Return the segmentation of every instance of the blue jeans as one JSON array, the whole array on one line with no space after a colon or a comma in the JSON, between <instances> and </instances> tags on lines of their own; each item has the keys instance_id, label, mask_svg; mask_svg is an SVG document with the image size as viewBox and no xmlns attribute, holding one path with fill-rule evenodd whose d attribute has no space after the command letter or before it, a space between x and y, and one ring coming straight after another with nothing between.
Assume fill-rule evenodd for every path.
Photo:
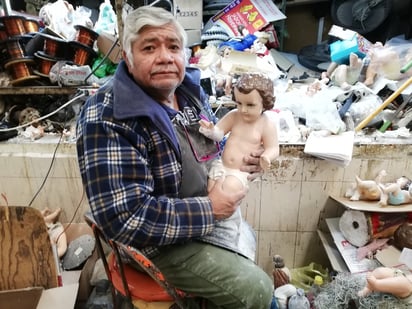
<instances>
[{"instance_id":1,"label":"blue jeans","mask_svg":"<svg viewBox=\"0 0 412 309\"><path fill-rule=\"evenodd\" d=\"M151 259L164 275L167 280L177 288L187 293L207 300L207 308L248 309L270 309L272 304L273 288L272 280L265 272L252 261L242 256L225 249L220 248L209 244L198 242L185 243L187 244L166 246L161 249L161 254ZM189 308L199 308L194 303Z\"/></svg>"}]
</instances>

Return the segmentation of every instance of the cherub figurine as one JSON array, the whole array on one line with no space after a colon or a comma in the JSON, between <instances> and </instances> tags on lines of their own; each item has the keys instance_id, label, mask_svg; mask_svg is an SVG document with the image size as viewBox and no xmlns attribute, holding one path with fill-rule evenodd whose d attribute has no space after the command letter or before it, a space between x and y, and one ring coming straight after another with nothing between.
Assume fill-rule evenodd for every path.
<instances>
[{"instance_id":1,"label":"cherub figurine","mask_svg":"<svg viewBox=\"0 0 412 309\"><path fill-rule=\"evenodd\" d=\"M263 145L264 152L260 155L260 165L265 170L269 169L271 163L279 154L279 147L276 124L264 111L272 108L274 104L274 86L272 81L267 75L260 73L245 73L240 75L234 85L234 98L238 107L224 115L216 125L201 119L199 131L206 136L216 141L221 141L226 134L231 132L225 143L221 159L214 160L209 171L208 189L214 186L215 182L218 178L223 178L223 189L228 190L238 190L248 187L248 173L240 170L244 157L254 151L261 151ZM243 220L240 206L236 211L227 219L216 222L213 232L203 237L203 241L212 238L215 243L222 240L222 235L232 235L230 247L236 246L236 251L255 261L256 241L256 235L247 223Z\"/></svg>"},{"instance_id":2,"label":"cherub figurine","mask_svg":"<svg viewBox=\"0 0 412 309\"><path fill-rule=\"evenodd\" d=\"M411 180L403 175L402 177L398 178L395 183L383 184L379 184L379 188L381 189L381 195L379 205L384 206L391 205L396 206L409 203L412 203L412 197L409 191Z\"/></svg>"},{"instance_id":3,"label":"cherub figurine","mask_svg":"<svg viewBox=\"0 0 412 309\"><path fill-rule=\"evenodd\" d=\"M210 180L208 185L213 186L214 182L213 180L221 177L225 177L224 186L227 188L237 188L247 187L248 180L247 179L248 173L240 171L240 166L245 155L249 154L254 150L259 150L263 145L264 151L260 157L260 165L264 171L269 169L271 163L279 154L279 148L278 137L275 123L264 111L271 109L274 105L274 86L272 81L267 75L260 73L243 73L238 79L234 86L234 98L237 104L237 108L229 112L215 125L204 120L200 120L200 132L206 136L216 141L221 141L226 134L230 132L225 145L221 160L215 160L209 174Z\"/></svg>"},{"instance_id":4,"label":"cherub figurine","mask_svg":"<svg viewBox=\"0 0 412 309\"><path fill-rule=\"evenodd\" d=\"M348 189L346 193L345 192L345 197L348 197L352 201L366 200L367 201L377 201L380 199L381 191L378 184L380 184L383 182L383 178L388 175L385 170L381 170L374 180L363 180L356 175L355 177L356 183L352 185L352 187Z\"/></svg>"},{"instance_id":5,"label":"cherub figurine","mask_svg":"<svg viewBox=\"0 0 412 309\"><path fill-rule=\"evenodd\" d=\"M67 248L67 238L64 229L63 225L58 221L59 216L61 212L61 208L56 209L55 211L51 211L47 206L45 209L41 210L41 213L47 226L50 237L51 242L57 246L57 253L59 258L63 257L66 252Z\"/></svg>"},{"instance_id":6,"label":"cherub figurine","mask_svg":"<svg viewBox=\"0 0 412 309\"><path fill-rule=\"evenodd\" d=\"M367 274L367 283L365 287L357 293L359 297L364 297L375 291L385 293L389 293L400 299L402 301L409 305L412 304L412 274L405 274L402 270L386 267L379 267Z\"/></svg>"}]
</instances>

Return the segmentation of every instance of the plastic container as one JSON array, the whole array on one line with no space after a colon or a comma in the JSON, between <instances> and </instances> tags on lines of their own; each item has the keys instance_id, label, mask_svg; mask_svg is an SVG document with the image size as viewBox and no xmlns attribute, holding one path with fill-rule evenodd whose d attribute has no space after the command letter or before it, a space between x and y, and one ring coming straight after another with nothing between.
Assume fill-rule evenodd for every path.
<instances>
[{"instance_id":1,"label":"plastic container","mask_svg":"<svg viewBox=\"0 0 412 309\"><path fill-rule=\"evenodd\" d=\"M313 309L315 308L314 303L315 300L317 296L321 291L323 283L323 279L321 276L317 275L316 275L314 279L314 281L311 287L307 293L307 297L309 301L310 305L310 308Z\"/></svg>"},{"instance_id":2,"label":"plastic container","mask_svg":"<svg viewBox=\"0 0 412 309\"><path fill-rule=\"evenodd\" d=\"M298 288L296 294L290 297L288 304L288 309L310 309L310 305L309 301L305 295L304 289Z\"/></svg>"}]
</instances>

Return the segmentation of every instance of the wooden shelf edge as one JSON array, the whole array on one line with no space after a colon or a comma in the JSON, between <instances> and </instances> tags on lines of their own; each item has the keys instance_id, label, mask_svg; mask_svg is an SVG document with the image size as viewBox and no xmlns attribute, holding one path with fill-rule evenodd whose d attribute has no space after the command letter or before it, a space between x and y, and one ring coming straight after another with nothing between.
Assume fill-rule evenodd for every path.
<instances>
[{"instance_id":1,"label":"wooden shelf edge","mask_svg":"<svg viewBox=\"0 0 412 309\"><path fill-rule=\"evenodd\" d=\"M33 87L0 87L0 95L51 95L55 94L56 95L73 94L80 88L86 88L88 87L69 87L49 86L37 86Z\"/></svg>"},{"instance_id":2,"label":"wooden shelf edge","mask_svg":"<svg viewBox=\"0 0 412 309\"><path fill-rule=\"evenodd\" d=\"M319 230L317 230L318 235L321 241L329 260L332 267L335 271L340 272L348 272L349 270L340 253L336 247L332 238L330 234L325 233Z\"/></svg>"}]
</instances>

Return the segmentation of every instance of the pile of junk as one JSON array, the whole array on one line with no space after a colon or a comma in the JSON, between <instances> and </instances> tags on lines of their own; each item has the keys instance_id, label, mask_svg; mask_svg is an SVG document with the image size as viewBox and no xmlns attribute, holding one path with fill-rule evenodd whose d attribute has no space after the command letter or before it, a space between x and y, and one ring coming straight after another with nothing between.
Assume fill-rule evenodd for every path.
<instances>
[{"instance_id":1,"label":"pile of junk","mask_svg":"<svg viewBox=\"0 0 412 309\"><path fill-rule=\"evenodd\" d=\"M47 1L33 3L26 1L23 11L16 11L12 8L20 3L13 1L13 7L4 4L2 9L10 14L3 14L0 18L0 90L2 90L0 101L0 140L8 140L17 136L20 140L34 141L50 133L63 133L66 139L73 139L73 127L79 107L90 93L90 89L98 87L114 74L119 58L117 31L117 17L109 0L101 3L97 12L85 6L74 6L67 1L59 0L52 3ZM36 88L50 88L43 93L35 92ZM118 55L112 54L116 47Z\"/></svg>"},{"instance_id":2,"label":"pile of junk","mask_svg":"<svg viewBox=\"0 0 412 309\"><path fill-rule=\"evenodd\" d=\"M411 0L332 0L326 4L334 23L330 30L327 42L304 47L295 57L297 61L291 60L290 55L279 51L276 22L263 24L254 32L248 31L243 24L238 24L236 36L231 35L217 22L208 21L201 31L200 43L187 47L187 65L200 68L202 75L202 85L218 118L237 105L232 100L231 85L242 71L261 71L266 73L274 80L276 100L273 110L268 111L278 126L279 140L283 143L304 143L312 131L324 131L328 134L338 134L348 131L379 138L409 139L412 125L411 93L412 89L412 18L409 13L412 6ZM64 96L2 95L0 99L0 140L23 139L33 141L43 137L46 133L64 133L67 140L71 140L79 107L91 92L83 89L89 87L98 87L114 73L117 64L108 56L118 42L117 15L109 0L99 4L98 10L80 6L74 7L69 1L58 0L53 3L46 2L35 11L37 15L17 14L1 17L1 87L40 86L54 85L61 86L74 86L81 90L74 101L72 95ZM204 1L204 6L213 7L232 8L238 5L242 6L243 1ZM104 33L111 33L114 38L102 51L98 43ZM128 11L129 1L124 1L122 14ZM297 67L304 67L301 75L295 75Z\"/></svg>"}]
</instances>

